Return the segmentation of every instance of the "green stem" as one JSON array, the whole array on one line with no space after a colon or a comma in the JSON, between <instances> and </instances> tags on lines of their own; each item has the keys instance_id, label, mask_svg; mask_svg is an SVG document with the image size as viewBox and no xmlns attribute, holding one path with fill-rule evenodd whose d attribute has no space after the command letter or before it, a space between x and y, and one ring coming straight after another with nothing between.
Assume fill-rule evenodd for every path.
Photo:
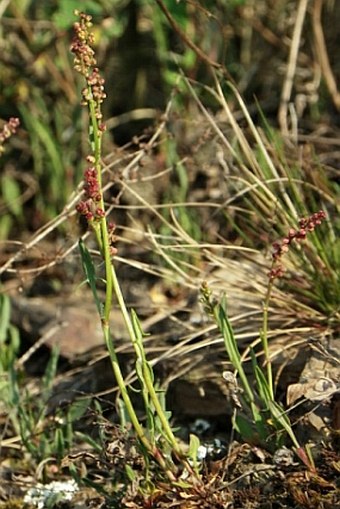
<instances>
[{"instance_id":1,"label":"green stem","mask_svg":"<svg viewBox=\"0 0 340 509\"><path fill-rule=\"evenodd\" d=\"M147 391L156 412L162 424L162 428L165 434L167 439L177 454L181 455L182 452L174 435L168 420L164 412L153 383L152 374L152 369L147 360L144 349L143 342L143 333L138 320L136 313L132 310L132 323L134 334L134 345L137 361L139 361L142 368L143 383L145 384Z\"/></svg>"},{"instance_id":2,"label":"green stem","mask_svg":"<svg viewBox=\"0 0 340 509\"><path fill-rule=\"evenodd\" d=\"M161 405L153 384L147 365L147 361L144 355L144 349L142 343L141 345L142 338L138 336L134 327L129 313L126 306L125 302L119 283L114 266L111 263L111 270L113 286L118 305L122 313L125 324L127 330L132 344L133 344L137 358L141 360L143 368L143 377L150 397L156 411L162 424L163 430L168 440L177 454L181 455L182 452L174 435Z\"/></svg>"},{"instance_id":3,"label":"green stem","mask_svg":"<svg viewBox=\"0 0 340 509\"><path fill-rule=\"evenodd\" d=\"M97 172L97 176L100 189L102 188L101 163L100 164L101 150L101 143L102 133L99 128L98 121L96 114L96 103L94 99L90 99L89 102L90 126L92 130L89 134L92 151L94 155L95 159L95 167ZM88 92L90 97L93 97L91 85L88 85ZM102 199L103 202L103 196Z\"/></svg>"},{"instance_id":4,"label":"green stem","mask_svg":"<svg viewBox=\"0 0 340 509\"><path fill-rule=\"evenodd\" d=\"M97 241L105 264L106 284L105 300L102 321L102 326L105 342L109 353L114 374L121 393L132 424L140 441L146 449L158 462L167 474L171 481L175 481L175 476L167 465L162 454L149 440L145 434L143 428L140 424L127 390L117 357L110 333L109 322L113 296L114 293L119 307L122 313L126 328L131 341L135 348L137 340L134 328L120 287L115 269L111 259L109 235L106 219L104 216L98 223L93 225ZM162 424L164 432L176 453L180 455L181 451L167 419L160 404L151 379L145 364L143 364L143 374L148 391L153 404ZM91 144L95 161L95 167L100 190L102 190L101 164L100 160L101 154L101 138L102 134L99 128L96 113L96 109L94 100L89 100L90 125L92 129ZM98 206L105 211L105 202L101 191L101 198ZM88 92L92 93L91 88Z\"/></svg>"},{"instance_id":5,"label":"green stem","mask_svg":"<svg viewBox=\"0 0 340 509\"><path fill-rule=\"evenodd\" d=\"M274 401L273 377L272 372L272 366L269 353L268 336L268 311L272 288L273 285L272 280L270 280L268 286L263 306L263 322L262 329L260 332L260 336L265 356L266 362L267 380L271 399Z\"/></svg>"},{"instance_id":6,"label":"green stem","mask_svg":"<svg viewBox=\"0 0 340 509\"><path fill-rule=\"evenodd\" d=\"M240 354L233 330L228 317L225 298L221 304L212 307L212 312L216 323L217 323L222 335L227 353L234 368L238 373L244 390L251 406L255 405L255 399L254 394L249 383L242 364Z\"/></svg>"},{"instance_id":7,"label":"green stem","mask_svg":"<svg viewBox=\"0 0 340 509\"><path fill-rule=\"evenodd\" d=\"M105 341L110 357L112 367L116 380L121 392L124 403L134 429L140 441L148 452L151 455L156 458L161 467L165 470L172 481L176 479L174 475L168 467L163 457L155 447L153 447L144 432L143 428L140 424L132 403L127 390L117 357L110 333L108 322L103 321L102 325Z\"/></svg>"},{"instance_id":8,"label":"green stem","mask_svg":"<svg viewBox=\"0 0 340 509\"><path fill-rule=\"evenodd\" d=\"M113 287L111 267L112 263L111 260L109 236L105 217L102 217L99 223L100 226L99 231L95 229L97 239L105 264L106 282L106 286L104 310L104 319L108 323L112 305ZM96 113L96 105L93 99L89 101L90 125L90 130L92 127L92 133L90 133L90 140L94 156L97 179L101 192L101 196L99 206L102 210L105 210L105 205L102 191L101 158L101 143L102 133L99 128ZM89 92L92 96L92 90L90 86L88 86Z\"/></svg>"}]
</instances>

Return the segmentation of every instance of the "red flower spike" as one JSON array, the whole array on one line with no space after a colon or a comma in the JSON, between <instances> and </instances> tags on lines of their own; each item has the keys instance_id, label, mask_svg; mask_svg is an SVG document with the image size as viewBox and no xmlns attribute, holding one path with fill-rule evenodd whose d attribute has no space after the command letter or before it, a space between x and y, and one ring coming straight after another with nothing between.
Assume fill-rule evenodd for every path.
<instances>
[{"instance_id":1,"label":"red flower spike","mask_svg":"<svg viewBox=\"0 0 340 509\"><path fill-rule=\"evenodd\" d=\"M299 225L299 231L292 228L288 231L288 236L284 237L280 242L277 241L272 244L273 250L272 254L273 266L269 274L270 279L273 279L282 277L284 270L281 265L274 266L282 256L289 251L290 246L294 240L298 243L305 239L308 233L314 231L315 227L320 224L326 218L326 214L322 209L307 218L301 218L298 223Z\"/></svg>"}]
</instances>

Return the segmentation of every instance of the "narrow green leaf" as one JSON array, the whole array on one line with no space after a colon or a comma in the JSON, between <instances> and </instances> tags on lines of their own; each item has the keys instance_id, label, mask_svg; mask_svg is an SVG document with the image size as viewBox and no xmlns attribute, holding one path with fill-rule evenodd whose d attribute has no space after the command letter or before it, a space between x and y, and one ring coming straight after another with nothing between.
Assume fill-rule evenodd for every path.
<instances>
[{"instance_id":1,"label":"narrow green leaf","mask_svg":"<svg viewBox=\"0 0 340 509\"><path fill-rule=\"evenodd\" d=\"M54 450L59 460L61 460L65 455L65 442L62 430L58 427L55 432L54 439Z\"/></svg>"},{"instance_id":2,"label":"narrow green leaf","mask_svg":"<svg viewBox=\"0 0 340 509\"><path fill-rule=\"evenodd\" d=\"M243 416L239 414L236 414L235 418L233 420L233 426L235 429L245 441L256 441L255 438L255 432L254 427L248 419Z\"/></svg>"},{"instance_id":3,"label":"narrow green leaf","mask_svg":"<svg viewBox=\"0 0 340 509\"><path fill-rule=\"evenodd\" d=\"M200 442L199 438L195 435L194 434L190 434L190 440L189 445L188 456L191 460L195 469L197 469L198 465L198 449L200 446Z\"/></svg>"},{"instance_id":4,"label":"narrow green leaf","mask_svg":"<svg viewBox=\"0 0 340 509\"><path fill-rule=\"evenodd\" d=\"M269 409L272 416L273 420L281 426L287 433L291 439L295 447L297 448L301 447L294 433L289 419L282 406L277 403L273 401L269 401Z\"/></svg>"},{"instance_id":5,"label":"narrow green leaf","mask_svg":"<svg viewBox=\"0 0 340 509\"><path fill-rule=\"evenodd\" d=\"M254 402L254 395L242 365L241 358L236 339L234 335L233 329L227 315L227 306L226 297L223 296L221 303L215 307L214 312L215 319L223 337L226 350L230 360L234 368L238 373L242 383L248 403Z\"/></svg>"},{"instance_id":6,"label":"narrow green leaf","mask_svg":"<svg viewBox=\"0 0 340 509\"><path fill-rule=\"evenodd\" d=\"M91 289L97 308L99 315L102 313L101 304L97 293L96 282L95 268L93 263L92 258L85 244L81 238L79 241L79 248L81 256L83 268L88 283Z\"/></svg>"},{"instance_id":7,"label":"narrow green leaf","mask_svg":"<svg viewBox=\"0 0 340 509\"><path fill-rule=\"evenodd\" d=\"M5 342L7 338L7 331L9 326L10 320L10 301L8 296L3 294L1 295L0 296L0 344Z\"/></svg>"},{"instance_id":8,"label":"narrow green leaf","mask_svg":"<svg viewBox=\"0 0 340 509\"><path fill-rule=\"evenodd\" d=\"M125 471L129 480L132 482L135 480L136 476L131 466L127 464L125 464Z\"/></svg>"},{"instance_id":9,"label":"narrow green leaf","mask_svg":"<svg viewBox=\"0 0 340 509\"><path fill-rule=\"evenodd\" d=\"M57 365L59 357L59 347L55 346L52 350L50 358L45 370L44 377L43 375L42 383L44 390L43 396L45 402L49 398L53 383L56 375L57 369Z\"/></svg>"},{"instance_id":10,"label":"narrow green leaf","mask_svg":"<svg viewBox=\"0 0 340 509\"><path fill-rule=\"evenodd\" d=\"M18 218L22 214L22 206L20 202L20 197L21 193L19 185L17 181L12 177L8 175L3 175L3 176L1 181L2 185L1 189L5 203L10 211Z\"/></svg>"},{"instance_id":11,"label":"narrow green leaf","mask_svg":"<svg viewBox=\"0 0 340 509\"><path fill-rule=\"evenodd\" d=\"M252 362L253 370L255 377L259 396L262 403L264 409L268 409L268 404L269 400L272 400L271 394L269 386L268 381L263 371L260 366L259 366L255 355L253 349L251 349L250 352Z\"/></svg>"},{"instance_id":12,"label":"narrow green leaf","mask_svg":"<svg viewBox=\"0 0 340 509\"><path fill-rule=\"evenodd\" d=\"M75 431L75 436L83 442L86 443L91 446L91 448L95 450L97 452L102 452L103 450L103 446L97 438L93 438L86 433L81 432L79 431Z\"/></svg>"},{"instance_id":13,"label":"narrow green leaf","mask_svg":"<svg viewBox=\"0 0 340 509\"><path fill-rule=\"evenodd\" d=\"M7 215L3 215L0 219L0 240L4 240L8 238L13 224L13 219L8 213Z\"/></svg>"}]
</instances>

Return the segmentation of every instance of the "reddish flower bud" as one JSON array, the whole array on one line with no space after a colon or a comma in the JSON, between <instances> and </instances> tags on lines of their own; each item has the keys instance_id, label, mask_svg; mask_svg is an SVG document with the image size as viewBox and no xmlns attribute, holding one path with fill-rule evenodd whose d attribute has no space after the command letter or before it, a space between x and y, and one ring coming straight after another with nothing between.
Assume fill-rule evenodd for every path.
<instances>
[{"instance_id":1,"label":"reddish flower bud","mask_svg":"<svg viewBox=\"0 0 340 509\"><path fill-rule=\"evenodd\" d=\"M96 218L100 219L101 218L105 217L105 212L102 208L98 207L96 209L95 215L96 213Z\"/></svg>"},{"instance_id":2,"label":"reddish flower bud","mask_svg":"<svg viewBox=\"0 0 340 509\"><path fill-rule=\"evenodd\" d=\"M86 215L87 214L89 210L89 206L88 206L87 202L81 201L76 205L76 209L78 213L82 215Z\"/></svg>"}]
</instances>

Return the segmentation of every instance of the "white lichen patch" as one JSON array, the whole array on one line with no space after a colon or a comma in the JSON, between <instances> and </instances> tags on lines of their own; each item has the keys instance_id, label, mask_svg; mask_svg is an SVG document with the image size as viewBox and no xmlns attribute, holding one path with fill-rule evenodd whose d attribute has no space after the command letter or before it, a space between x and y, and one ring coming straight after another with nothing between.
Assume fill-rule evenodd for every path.
<instances>
[{"instance_id":1,"label":"white lichen patch","mask_svg":"<svg viewBox=\"0 0 340 509\"><path fill-rule=\"evenodd\" d=\"M54 481L46 485L38 483L36 486L29 489L24 498L24 502L32 505L40 509L51 508L59 502L71 501L74 495L79 489L77 483L73 480L62 482Z\"/></svg>"}]
</instances>

